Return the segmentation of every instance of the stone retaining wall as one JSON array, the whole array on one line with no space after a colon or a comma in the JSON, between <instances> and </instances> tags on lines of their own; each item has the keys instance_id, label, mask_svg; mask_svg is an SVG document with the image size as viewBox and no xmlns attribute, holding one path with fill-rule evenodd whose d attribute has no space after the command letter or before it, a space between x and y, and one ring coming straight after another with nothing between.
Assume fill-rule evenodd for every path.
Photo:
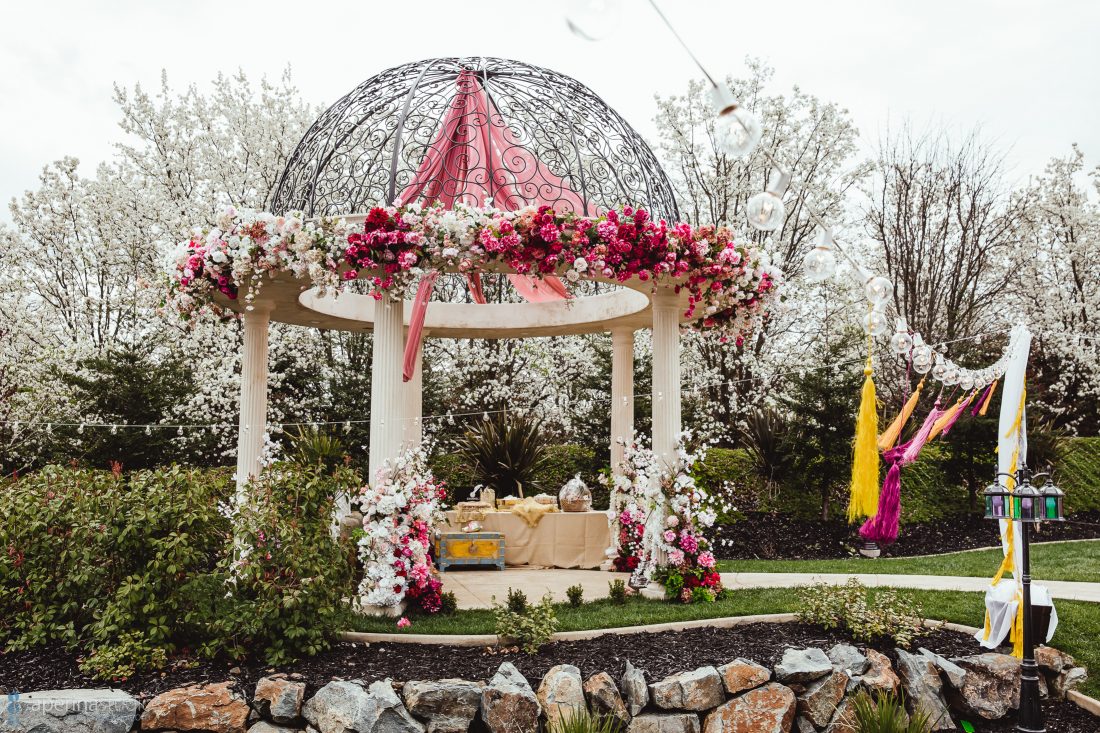
<instances>
[{"instance_id":1,"label":"stone retaining wall","mask_svg":"<svg viewBox=\"0 0 1100 733\"><path fill-rule=\"evenodd\" d=\"M205 731L215 733L463 733L470 730L491 733L535 733L561 717L580 710L618 719L628 733L855 733L851 696L859 690L902 692L911 712L919 708L933 716L935 732L957 730L952 715L990 720L1003 717L1019 703L1019 660L994 652L947 659L921 648L913 653L898 648L896 665L878 651L840 644L828 649L788 648L774 670L746 658L687 671L656 681L629 663L620 679L602 671L584 680L577 666L557 665L534 687L507 661L490 680L446 680L384 681L334 680L307 697L307 684L293 675L274 675L261 679L253 690L240 690L230 682L190 686L166 691L142 706L134 697L118 690L75 690L35 692L9 700L0 714L0 730L112 733L135 731ZM1087 677L1068 655L1045 646L1037 651L1043 694L1062 698Z\"/></svg>"}]
</instances>

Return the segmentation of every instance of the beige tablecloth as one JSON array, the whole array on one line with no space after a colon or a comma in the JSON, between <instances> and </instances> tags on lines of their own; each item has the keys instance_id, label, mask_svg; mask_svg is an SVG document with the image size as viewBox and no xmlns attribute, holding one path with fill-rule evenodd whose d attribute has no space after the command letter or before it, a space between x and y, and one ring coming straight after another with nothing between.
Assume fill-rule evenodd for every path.
<instances>
[{"instance_id":1,"label":"beige tablecloth","mask_svg":"<svg viewBox=\"0 0 1100 733\"><path fill-rule=\"evenodd\" d=\"M596 568L604 561L606 549L610 546L610 534L606 512L593 511L572 513L560 512L544 515L537 527L531 527L520 517L509 511L489 512L481 523L483 531L504 533L505 539L505 563L512 566L529 565L564 568ZM449 530L461 531L454 511L447 511Z\"/></svg>"}]
</instances>

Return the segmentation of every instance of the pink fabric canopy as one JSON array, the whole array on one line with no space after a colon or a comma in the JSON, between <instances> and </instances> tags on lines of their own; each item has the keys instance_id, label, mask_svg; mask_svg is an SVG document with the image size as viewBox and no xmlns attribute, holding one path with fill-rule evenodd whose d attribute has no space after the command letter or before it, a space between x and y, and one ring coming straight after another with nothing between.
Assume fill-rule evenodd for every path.
<instances>
[{"instance_id":1,"label":"pink fabric canopy","mask_svg":"<svg viewBox=\"0 0 1100 733\"><path fill-rule=\"evenodd\" d=\"M500 209L514 210L549 199L561 204L571 205L576 212L585 211L585 199L572 190L524 147L514 132L504 122L473 71L462 71L456 82L457 90L434 141L427 151L413 179L394 201L399 206L419 200L425 203L440 202L449 208L458 202L480 207L489 198ZM422 336L424 312L433 290L435 277L423 279L417 293L404 355L403 376L406 382L412 377ZM570 297L564 285L555 275L539 279L521 275L509 275L509 280L523 298L531 302L545 302ZM469 277L470 292L476 303L486 302L479 278ZM526 176L521 180L516 172Z\"/></svg>"}]
</instances>

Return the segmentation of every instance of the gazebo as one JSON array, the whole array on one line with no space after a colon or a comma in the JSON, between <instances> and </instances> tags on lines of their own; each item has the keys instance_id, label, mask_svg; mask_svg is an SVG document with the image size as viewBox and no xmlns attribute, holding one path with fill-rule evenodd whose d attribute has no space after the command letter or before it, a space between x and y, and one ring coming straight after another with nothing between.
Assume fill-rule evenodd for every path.
<instances>
[{"instance_id":1,"label":"gazebo","mask_svg":"<svg viewBox=\"0 0 1100 733\"><path fill-rule=\"evenodd\" d=\"M481 57L432 59L396 67L368 79L322 114L307 132L288 161L270 197L270 211L300 211L307 217L341 217L351 223L362 222L370 206L421 201L480 205L490 198L496 207L513 210L534 203L592 216L618 204L645 207L653 217L674 221L678 213L668 179L645 141L591 90L567 76L516 61ZM239 484L257 473L266 429L268 329L271 320L310 327L374 332L369 459L370 473L422 438L422 391L418 327L430 338L510 338L610 332L613 345L610 427L612 466L623 456L620 439L631 440L633 430L633 339L637 329L653 329L653 448L670 461L681 426L680 325L689 319L688 293L673 284L627 280L600 294L565 298L557 278L535 279L508 273L527 303L477 303L478 283L471 278L471 302L440 302L410 301L387 293L380 298L349 292L320 294L307 280L275 272L251 304L219 297L221 304L242 314L244 334L237 470Z\"/></svg>"}]
</instances>

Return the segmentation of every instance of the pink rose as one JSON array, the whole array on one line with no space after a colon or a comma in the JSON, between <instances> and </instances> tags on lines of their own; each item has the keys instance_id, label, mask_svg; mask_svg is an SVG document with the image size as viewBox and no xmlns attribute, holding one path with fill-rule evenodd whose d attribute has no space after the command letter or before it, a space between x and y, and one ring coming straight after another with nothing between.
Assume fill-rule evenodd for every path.
<instances>
[{"instance_id":1,"label":"pink rose","mask_svg":"<svg viewBox=\"0 0 1100 733\"><path fill-rule=\"evenodd\" d=\"M403 616L397 622L397 628L402 629L411 627L411 622L408 618Z\"/></svg>"}]
</instances>

